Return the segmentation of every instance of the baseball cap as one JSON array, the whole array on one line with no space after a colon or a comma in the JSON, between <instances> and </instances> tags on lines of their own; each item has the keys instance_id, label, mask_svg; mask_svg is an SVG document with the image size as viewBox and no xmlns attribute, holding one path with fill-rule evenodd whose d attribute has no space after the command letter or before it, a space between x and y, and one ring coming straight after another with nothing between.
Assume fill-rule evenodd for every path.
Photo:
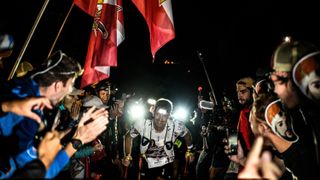
<instances>
[{"instance_id":1,"label":"baseball cap","mask_svg":"<svg viewBox=\"0 0 320 180\"><path fill-rule=\"evenodd\" d=\"M86 91L84 90L78 89L75 87L73 87L72 92L68 95L74 95L72 96L76 95L80 95L84 93Z\"/></svg>"},{"instance_id":2,"label":"baseball cap","mask_svg":"<svg viewBox=\"0 0 320 180\"><path fill-rule=\"evenodd\" d=\"M239 91L246 88L252 88L254 84L254 79L250 77L244 77L237 81L236 86L236 90Z\"/></svg>"},{"instance_id":3,"label":"baseball cap","mask_svg":"<svg viewBox=\"0 0 320 180\"><path fill-rule=\"evenodd\" d=\"M84 99L83 102L83 107L85 107L89 108L93 106L97 107L98 108L107 108L108 106L104 104L103 103L100 98L94 95L93 95L89 97Z\"/></svg>"},{"instance_id":4,"label":"baseball cap","mask_svg":"<svg viewBox=\"0 0 320 180\"><path fill-rule=\"evenodd\" d=\"M277 47L272 56L271 65L272 63L272 68L274 71L283 72L291 72L294 65L299 59L308 54L317 51L318 49L315 45L309 42L305 41L295 41L290 37L285 37L285 40Z\"/></svg>"},{"instance_id":5,"label":"baseball cap","mask_svg":"<svg viewBox=\"0 0 320 180\"><path fill-rule=\"evenodd\" d=\"M281 101L279 99L272 102L266 107L265 114L265 119L268 125L275 134L281 138L285 140L290 142L294 142L298 141L299 137L298 136L294 131L291 117L287 115L287 114L283 108Z\"/></svg>"},{"instance_id":6,"label":"baseball cap","mask_svg":"<svg viewBox=\"0 0 320 180\"><path fill-rule=\"evenodd\" d=\"M311 53L305 56L298 61L293 68L293 78L294 82L300 89L305 96L312 100L316 100L316 101L320 102L320 51L316 51L318 52Z\"/></svg>"},{"instance_id":7,"label":"baseball cap","mask_svg":"<svg viewBox=\"0 0 320 180\"><path fill-rule=\"evenodd\" d=\"M14 40L12 35L6 34L1 34L0 37L0 58L4 58L9 57L12 53L13 48L14 44Z\"/></svg>"},{"instance_id":8,"label":"baseball cap","mask_svg":"<svg viewBox=\"0 0 320 180\"><path fill-rule=\"evenodd\" d=\"M24 61L20 63L17 69L16 74L17 77L21 77L27 74L28 72L33 70L33 68L32 64L27 61Z\"/></svg>"}]
</instances>

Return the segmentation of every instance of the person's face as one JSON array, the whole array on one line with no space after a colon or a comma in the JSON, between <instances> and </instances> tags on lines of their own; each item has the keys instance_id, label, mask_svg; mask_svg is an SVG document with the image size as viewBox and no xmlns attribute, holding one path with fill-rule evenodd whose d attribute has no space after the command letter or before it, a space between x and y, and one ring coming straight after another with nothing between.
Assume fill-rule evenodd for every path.
<instances>
[{"instance_id":1,"label":"person's face","mask_svg":"<svg viewBox=\"0 0 320 180\"><path fill-rule=\"evenodd\" d=\"M240 88L237 92L238 99L239 103L243 105L248 103L252 97L250 90L248 88L242 87L244 88Z\"/></svg>"},{"instance_id":2,"label":"person's face","mask_svg":"<svg viewBox=\"0 0 320 180\"><path fill-rule=\"evenodd\" d=\"M292 108L298 105L299 104L299 100L297 92L294 88L292 84L292 80L291 79L287 79L287 81L285 82L281 79L279 77L277 73L275 73L271 75L271 80L273 81L274 87L274 91L285 105L289 108ZM289 74L288 74L283 75L288 77Z\"/></svg>"},{"instance_id":3,"label":"person's face","mask_svg":"<svg viewBox=\"0 0 320 180\"><path fill-rule=\"evenodd\" d=\"M170 115L169 116L169 112L163 113L165 112L162 112L160 111L164 109L156 109L155 113L154 114L154 121L155 127L159 129L163 129L165 126Z\"/></svg>"},{"instance_id":4,"label":"person's face","mask_svg":"<svg viewBox=\"0 0 320 180\"><path fill-rule=\"evenodd\" d=\"M312 72L309 76L308 88L306 89L308 89L307 93L309 93L312 98L317 101L320 102L320 76L319 76L314 72Z\"/></svg>"},{"instance_id":5,"label":"person's face","mask_svg":"<svg viewBox=\"0 0 320 180\"><path fill-rule=\"evenodd\" d=\"M61 81L59 82L55 82L53 86L50 87L54 88L54 89L51 94L46 97L50 99L50 100L53 105L57 105L65 96L72 92L73 87L75 79L76 78L71 78L66 82L65 86Z\"/></svg>"},{"instance_id":6,"label":"person's face","mask_svg":"<svg viewBox=\"0 0 320 180\"><path fill-rule=\"evenodd\" d=\"M284 115L281 116L278 114L279 115L278 122L276 122L275 127L275 129L279 134L280 135L283 137L286 137L291 138L293 136L291 132L288 129L288 125L286 123L286 116Z\"/></svg>"},{"instance_id":7,"label":"person's face","mask_svg":"<svg viewBox=\"0 0 320 180\"><path fill-rule=\"evenodd\" d=\"M109 92L106 90L100 90L98 93L99 98L103 101L102 102L106 104L107 103L108 103L110 96Z\"/></svg>"}]
</instances>

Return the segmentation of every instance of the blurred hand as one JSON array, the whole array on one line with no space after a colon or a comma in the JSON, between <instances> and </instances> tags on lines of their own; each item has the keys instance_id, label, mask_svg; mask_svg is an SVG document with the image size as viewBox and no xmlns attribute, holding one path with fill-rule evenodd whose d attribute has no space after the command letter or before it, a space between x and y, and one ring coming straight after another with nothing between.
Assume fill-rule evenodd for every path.
<instances>
[{"instance_id":1,"label":"blurred hand","mask_svg":"<svg viewBox=\"0 0 320 180\"><path fill-rule=\"evenodd\" d=\"M5 112L10 112L23 116L25 116L34 120L39 123L41 122L41 118L35 113L31 110L42 110L46 107L47 108L52 109L52 106L48 98L42 97L32 97L23 99L9 101L3 102L1 104L2 110Z\"/></svg>"},{"instance_id":2,"label":"blurred hand","mask_svg":"<svg viewBox=\"0 0 320 180\"><path fill-rule=\"evenodd\" d=\"M104 147L101 143L96 143L98 144L95 144L93 148L95 152L98 151L102 151Z\"/></svg>"},{"instance_id":3,"label":"blurred hand","mask_svg":"<svg viewBox=\"0 0 320 180\"><path fill-rule=\"evenodd\" d=\"M108 113L109 112L104 109L98 109L94 106L91 108L85 113L83 115L81 118L76 131L73 138L81 140L83 144L85 144L92 141L93 140L107 128L107 124L109 123L108 118Z\"/></svg>"},{"instance_id":4,"label":"blurred hand","mask_svg":"<svg viewBox=\"0 0 320 180\"><path fill-rule=\"evenodd\" d=\"M191 164L195 159L195 157L194 153L189 152L187 151L185 155L185 159L187 163L188 161L188 164Z\"/></svg>"},{"instance_id":5,"label":"blurred hand","mask_svg":"<svg viewBox=\"0 0 320 180\"><path fill-rule=\"evenodd\" d=\"M237 154L233 155L228 155L229 159L234 162L238 164L244 165L244 160L245 162L246 158L244 155L243 149L239 140L237 142ZM229 151L229 147L227 144L226 146L224 146L225 152L227 155ZM226 142L227 140L225 139L222 141Z\"/></svg>"},{"instance_id":6,"label":"blurred hand","mask_svg":"<svg viewBox=\"0 0 320 180\"><path fill-rule=\"evenodd\" d=\"M208 130L206 126L202 126L202 128L200 134L202 137L206 137L208 133Z\"/></svg>"},{"instance_id":7,"label":"blurred hand","mask_svg":"<svg viewBox=\"0 0 320 180\"><path fill-rule=\"evenodd\" d=\"M75 120L79 118L80 112L80 110L82 105L81 101L78 100L74 102L71 107L71 111L70 114L71 118Z\"/></svg>"},{"instance_id":8,"label":"blurred hand","mask_svg":"<svg viewBox=\"0 0 320 180\"><path fill-rule=\"evenodd\" d=\"M111 106L110 111L110 117L115 118L115 117L119 117L123 115L124 101L122 100L118 100Z\"/></svg>"},{"instance_id":9,"label":"blurred hand","mask_svg":"<svg viewBox=\"0 0 320 180\"><path fill-rule=\"evenodd\" d=\"M60 138L61 136L59 132L55 131L51 132L47 132L45 136L42 140L38 147L38 156L41 161L42 161L46 168L47 170L50 165L55 158L57 154L60 150L62 147L62 145L60 143Z\"/></svg>"},{"instance_id":10,"label":"blurred hand","mask_svg":"<svg viewBox=\"0 0 320 180\"><path fill-rule=\"evenodd\" d=\"M125 158L122 159L122 164L126 167L128 167L130 164L130 160L129 160Z\"/></svg>"},{"instance_id":11,"label":"blurred hand","mask_svg":"<svg viewBox=\"0 0 320 180\"><path fill-rule=\"evenodd\" d=\"M272 162L270 152L264 152L260 158L260 156L262 149L263 143L263 139L262 137L258 137L255 141L254 145L249 153L248 158L243 170L238 174L238 178L241 179L278 179L281 175L282 174L280 169ZM260 175L260 172L262 172L262 175Z\"/></svg>"}]
</instances>

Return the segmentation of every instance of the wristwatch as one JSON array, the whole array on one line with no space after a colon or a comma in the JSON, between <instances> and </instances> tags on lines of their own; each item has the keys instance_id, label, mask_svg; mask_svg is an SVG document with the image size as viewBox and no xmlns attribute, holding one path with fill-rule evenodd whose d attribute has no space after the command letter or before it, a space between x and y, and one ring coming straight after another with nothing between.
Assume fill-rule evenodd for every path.
<instances>
[{"instance_id":1,"label":"wristwatch","mask_svg":"<svg viewBox=\"0 0 320 180\"><path fill-rule=\"evenodd\" d=\"M71 142L74 149L78 150L82 145L82 141L78 139L72 139Z\"/></svg>"}]
</instances>

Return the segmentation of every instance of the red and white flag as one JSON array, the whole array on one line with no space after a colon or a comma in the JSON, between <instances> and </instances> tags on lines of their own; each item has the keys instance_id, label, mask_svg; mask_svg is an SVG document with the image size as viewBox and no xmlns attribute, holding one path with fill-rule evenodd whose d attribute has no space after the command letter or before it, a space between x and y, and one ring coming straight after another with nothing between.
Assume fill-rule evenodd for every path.
<instances>
[{"instance_id":1,"label":"red and white flag","mask_svg":"<svg viewBox=\"0 0 320 180\"><path fill-rule=\"evenodd\" d=\"M143 16L147 23L149 29L150 35L150 42L152 55L154 60L156 52L164 45L175 37L175 34L173 18L172 7L171 0L132 0L132 1L138 9Z\"/></svg>"},{"instance_id":2,"label":"red and white flag","mask_svg":"<svg viewBox=\"0 0 320 180\"><path fill-rule=\"evenodd\" d=\"M122 0L74 0L74 2L79 8L83 10L95 19L92 27L92 31L90 36L86 59L85 61L84 70L81 81L81 88L100 81L109 77L110 73L110 66L117 66L117 47L124 39L124 26L123 28L124 21L122 4Z\"/></svg>"}]
</instances>

